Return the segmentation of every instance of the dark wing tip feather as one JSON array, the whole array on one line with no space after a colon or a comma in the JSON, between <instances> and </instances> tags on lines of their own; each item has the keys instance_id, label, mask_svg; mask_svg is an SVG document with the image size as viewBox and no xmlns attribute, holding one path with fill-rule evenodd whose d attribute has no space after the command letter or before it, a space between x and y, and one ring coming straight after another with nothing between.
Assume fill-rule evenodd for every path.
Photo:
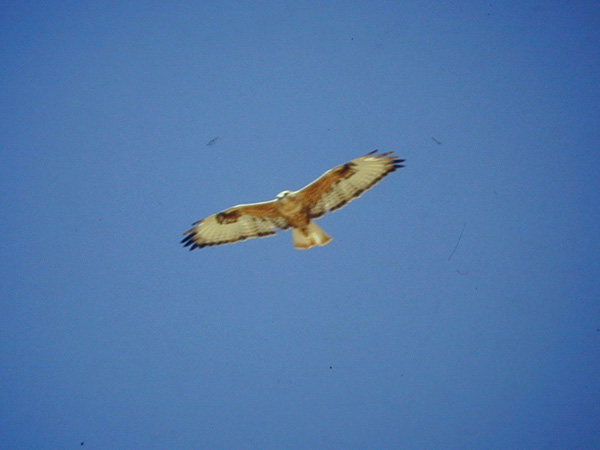
<instances>
[{"instance_id":1,"label":"dark wing tip feather","mask_svg":"<svg viewBox=\"0 0 600 450\"><path fill-rule=\"evenodd\" d=\"M190 241L186 246L190 243L194 242L193 243L189 249L189 251L191 251L197 248L202 248L208 246L206 245L211 245L213 244L208 244L204 243L200 244L196 242Z\"/></svg>"},{"instance_id":2,"label":"dark wing tip feather","mask_svg":"<svg viewBox=\"0 0 600 450\"><path fill-rule=\"evenodd\" d=\"M407 160L403 159L392 157L389 155L393 155L393 151L389 151L391 152L386 152L375 155L375 157L380 158L387 158L391 160L392 164L396 167L404 167L404 166L400 164L404 162ZM380 150L374 150L366 154L365 156L373 155Z\"/></svg>"},{"instance_id":3,"label":"dark wing tip feather","mask_svg":"<svg viewBox=\"0 0 600 450\"><path fill-rule=\"evenodd\" d=\"M184 233L184 238L179 242L185 246L186 247L191 246L189 249L190 251L196 248L196 247L200 247L200 244L196 243L194 239L196 236L195 228L192 228ZM194 224L198 224L200 221L196 222Z\"/></svg>"},{"instance_id":4,"label":"dark wing tip feather","mask_svg":"<svg viewBox=\"0 0 600 450\"><path fill-rule=\"evenodd\" d=\"M405 159L396 159L392 160L392 161L394 168L394 169L399 168L405 167L402 163L406 161Z\"/></svg>"}]
</instances>

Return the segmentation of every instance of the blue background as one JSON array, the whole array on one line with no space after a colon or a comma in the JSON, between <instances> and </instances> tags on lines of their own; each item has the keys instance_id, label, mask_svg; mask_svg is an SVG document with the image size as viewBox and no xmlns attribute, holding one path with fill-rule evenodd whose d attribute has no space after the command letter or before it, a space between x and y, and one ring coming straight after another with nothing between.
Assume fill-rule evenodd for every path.
<instances>
[{"instance_id":1,"label":"blue background","mask_svg":"<svg viewBox=\"0 0 600 450\"><path fill-rule=\"evenodd\" d=\"M597 1L449 2L22 2L0 6L0 184L2 219L0 223L0 447L4 449L416 449L599 449L600 445L600 10ZM377 148L407 159L407 164L350 205L318 222L334 239L329 245L303 252L293 249L289 231L270 238L187 252L178 242L190 223L238 203L269 200L284 189L299 189L327 170Z\"/></svg>"}]
</instances>

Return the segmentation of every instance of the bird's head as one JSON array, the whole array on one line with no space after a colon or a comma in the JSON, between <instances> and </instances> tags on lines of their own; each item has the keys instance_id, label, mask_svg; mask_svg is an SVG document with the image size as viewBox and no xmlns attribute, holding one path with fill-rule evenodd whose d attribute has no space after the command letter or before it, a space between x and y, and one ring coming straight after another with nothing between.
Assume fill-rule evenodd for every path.
<instances>
[{"instance_id":1,"label":"bird's head","mask_svg":"<svg viewBox=\"0 0 600 450\"><path fill-rule=\"evenodd\" d=\"M280 200L284 198L290 194L292 192L288 190L286 190L281 192L276 196L277 200Z\"/></svg>"}]
</instances>

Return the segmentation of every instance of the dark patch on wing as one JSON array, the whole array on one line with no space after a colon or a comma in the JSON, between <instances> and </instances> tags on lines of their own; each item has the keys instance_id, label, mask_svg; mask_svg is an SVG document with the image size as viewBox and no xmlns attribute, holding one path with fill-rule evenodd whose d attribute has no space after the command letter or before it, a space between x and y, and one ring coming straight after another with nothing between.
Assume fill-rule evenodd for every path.
<instances>
[{"instance_id":1,"label":"dark patch on wing","mask_svg":"<svg viewBox=\"0 0 600 450\"><path fill-rule=\"evenodd\" d=\"M219 213L215 216L216 220L219 224L224 224L235 223L240 216L240 215L239 211L234 209L235 210L227 210Z\"/></svg>"},{"instance_id":2,"label":"dark patch on wing","mask_svg":"<svg viewBox=\"0 0 600 450\"><path fill-rule=\"evenodd\" d=\"M355 173L354 166L355 168L355 164L351 162L350 162L343 165L339 168L338 173L345 179L349 178L351 176ZM339 183L340 180L336 181Z\"/></svg>"}]
</instances>

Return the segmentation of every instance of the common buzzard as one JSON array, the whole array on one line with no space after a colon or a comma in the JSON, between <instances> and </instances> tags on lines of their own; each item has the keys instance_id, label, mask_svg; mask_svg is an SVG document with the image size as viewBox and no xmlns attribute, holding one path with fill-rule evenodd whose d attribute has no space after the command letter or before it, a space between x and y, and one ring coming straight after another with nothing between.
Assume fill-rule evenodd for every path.
<instances>
[{"instance_id":1,"label":"common buzzard","mask_svg":"<svg viewBox=\"0 0 600 450\"><path fill-rule=\"evenodd\" d=\"M275 200L258 203L238 205L208 217L193 224L192 228L184 234L185 238L181 242L193 249L216 245L232 243L252 238L273 235L279 229L292 229L293 244L296 249L308 249L317 245L324 246L332 240L313 220L329 212L340 208L370 188L390 172L402 167L403 159L398 159L390 152L378 154L374 150L366 155L329 170L316 180L298 191L282 191Z\"/></svg>"}]
</instances>

